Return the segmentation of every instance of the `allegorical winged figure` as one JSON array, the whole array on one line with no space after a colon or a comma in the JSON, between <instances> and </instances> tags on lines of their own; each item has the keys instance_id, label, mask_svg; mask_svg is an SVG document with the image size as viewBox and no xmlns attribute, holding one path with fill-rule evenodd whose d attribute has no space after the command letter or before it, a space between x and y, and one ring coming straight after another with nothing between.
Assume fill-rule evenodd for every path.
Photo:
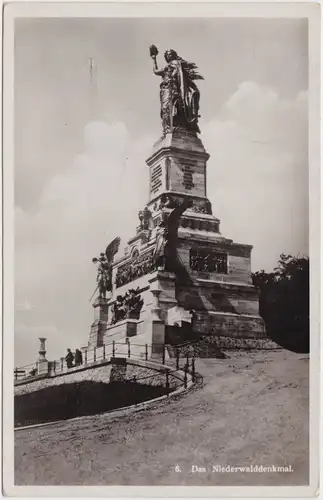
<instances>
[{"instance_id":1,"label":"allegorical winged figure","mask_svg":"<svg viewBox=\"0 0 323 500\"><path fill-rule=\"evenodd\" d=\"M167 221L162 221L159 226L157 233L155 249L153 256L153 261L156 268L161 268L167 271L176 272L178 263L177 258L177 249L178 231L180 218L185 211L192 206L192 202L188 199L185 199L179 206L172 210L168 217Z\"/></svg>"},{"instance_id":2,"label":"allegorical winged figure","mask_svg":"<svg viewBox=\"0 0 323 500\"><path fill-rule=\"evenodd\" d=\"M99 298L106 299L106 291L112 291L112 267L114 256L118 252L120 244L120 237L116 237L107 247L105 253L101 253L98 258L94 257L92 260L93 263L98 263L97 278L97 289L99 289Z\"/></svg>"},{"instance_id":3,"label":"allegorical winged figure","mask_svg":"<svg viewBox=\"0 0 323 500\"><path fill-rule=\"evenodd\" d=\"M197 67L195 63L188 62L178 56L175 50L169 48L164 54L167 65L162 69L158 69L157 60L158 49L153 44L150 48L150 54L153 60L153 72L163 78L160 87L161 115L164 135L169 132L178 127L196 132L200 132L198 124L200 94L199 90L194 81L203 78L197 71Z\"/></svg>"}]
</instances>

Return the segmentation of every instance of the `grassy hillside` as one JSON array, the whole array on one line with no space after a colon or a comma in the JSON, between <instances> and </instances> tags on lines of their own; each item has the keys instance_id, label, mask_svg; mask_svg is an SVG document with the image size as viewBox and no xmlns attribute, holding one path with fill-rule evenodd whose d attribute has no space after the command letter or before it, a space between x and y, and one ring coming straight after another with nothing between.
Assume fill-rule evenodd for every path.
<instances>
[{"instance_id":1,"label":"grassy hillside","mask_svg":"<svg viewBox=\"0 0 323 500\"><path fill-rule=\"evenodd\" d=\"M197 359L196 368L203 378L196 387L184 396L157 404L151 409L125 415L109 414L87 417L42 428L16 431L15 461L16 465L16 484L88 485L308 485L308 441L309 437L308 398L308 356L285 351L230 353L229 359ZM267 466L291 466L294 472L212 472L212 466L247 466L252 464ZM192 465L205 468L205 472L192 472ZM174 471L177 464L182 472Z\"/></svg>"}]
</instances>

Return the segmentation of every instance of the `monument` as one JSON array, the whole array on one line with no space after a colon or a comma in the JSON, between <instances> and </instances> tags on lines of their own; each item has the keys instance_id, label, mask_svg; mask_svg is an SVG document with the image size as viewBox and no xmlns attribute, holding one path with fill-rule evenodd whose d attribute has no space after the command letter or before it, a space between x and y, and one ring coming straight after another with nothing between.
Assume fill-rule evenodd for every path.
<instances>
[{"instance_id":1,"label":"monument","mask_svg":"<svg viewBox=\"0 0 323 500\"><path fill-rule=\"evenodd\" d=\"M114 258L119 249L120 239L116 238L94 262L99 264L97 281L99 293L93 304L96 314L89 340L89 347L99 346L113 341L124 342L135 335L137 345L149 344L151 356L159 356L165 344L175 344L198 338L202 335L258 338L266 336L263 321L259 314L258 296L251 279L251 245L238 243L222 235L220 231L220 220L213 215L211 202L207 197L207 163L209 156L199 137L199 113L200 93L195 81L204 78L197 72L197 66L184 60L172 49L165 52L166 65L160 70L157 64L158 50L153 44L150 48L154 75L161 77L160 90L160 113L162 125L162 135L154 145L146 161L149 171L149 190L147 203L139 213L139 224L134 235L128 241L122 256Z\"/></svg>"}]
</instances>

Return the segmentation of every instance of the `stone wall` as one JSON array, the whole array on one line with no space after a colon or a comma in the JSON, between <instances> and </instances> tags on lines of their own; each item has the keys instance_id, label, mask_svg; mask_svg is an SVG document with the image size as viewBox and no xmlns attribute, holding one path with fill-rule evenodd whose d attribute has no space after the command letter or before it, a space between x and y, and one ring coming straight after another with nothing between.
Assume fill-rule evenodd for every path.
<instances>
[{"instance_id":1,"label":"stone wall","mask_svg":"<svg viewBox=\"0 0 323 500\"><path fill-rule=\"evenodd\" d=\"M244 315L222 314L215 312L211 314L196 313L198 316L193 325L193 330L199 334L214 336L248 337L266 337L264 323L261 317Z\"/></svg>"},{"instance_id":2,"label":"stone wall","mask_svg":"<svg viewBox=\"0 0 323 500\"><path fill-rule=\"evenodd\" d=\"M189 285L179 287L177 296L180 305L188 309L200 310L237 314L259 315L259 307L257 290L253 287L244 286L238 287L235 285L224 284L220 282L199 280Z\"/></svg>"},{"instance_id":3,"label":"stone wall","mask_svg":"<svg viewBox=\"0 0 323 500\"><path fill-rule=\"evenodd\" d=\"M166 379L166 371L171 369L166 366L147 361L122 358L113 359L103 362L98 362L90 366L79 368L72 368L69 372L59 375L47 377L40 380L20 382L20 384L14 386L14 395L17 396L47 388L64 384L75 383L85 381L102 382L107 384L111 381L115 381L132 380L136 378L137 383L157 385L165 385ZM180 371L177 371L169 376L169 382L171 389L183 384L184 377L184 373Z\"/></svg>"},{"instance_id":4,"label":"stone wall","mask_svg":"<svg viewBox=\"0 0 323 500\"><path fill-rule=\"evenodd\" d=\"M109 383L110 379L111 367L110 361L106 361L104 362L99 362L96 364L91 365L91 367L73 368L70 371L63 374L59 374L41 380L29 381L23 384L23 382L19 385L15 385L14 390L14 395L19 395L40 390L45 388L59 385L84 381L89 381Z\"/></svg>"}]
</instances>

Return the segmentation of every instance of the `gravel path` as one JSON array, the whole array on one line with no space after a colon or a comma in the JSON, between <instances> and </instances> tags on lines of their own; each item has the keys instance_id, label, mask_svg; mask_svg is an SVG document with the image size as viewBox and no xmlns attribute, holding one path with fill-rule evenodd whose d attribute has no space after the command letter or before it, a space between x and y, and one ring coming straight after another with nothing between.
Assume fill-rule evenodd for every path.
<instances>
[{"instance_id":1,"label":"gravel path","mask_svg":"<svg viewBox=\"0 0 323 500\"><path fill-rule=\"evenodd\" d=\"M308 356L284 351L250 353L231 353L229 359L197 359L196 368L203 378L196 387L183 396L156 405L150 409L124 415L109 414L93 416L36 429L15 431L15 481L17 485L254 485L307 485L309 478L309 442L308 393L309 363ZM251 466L291 466L294 472L212 472L213 466ZM200 472L192 472L192 465L200 468ZM177 464L182 472L174 471Z\"/></svg>"}]
</instances>

